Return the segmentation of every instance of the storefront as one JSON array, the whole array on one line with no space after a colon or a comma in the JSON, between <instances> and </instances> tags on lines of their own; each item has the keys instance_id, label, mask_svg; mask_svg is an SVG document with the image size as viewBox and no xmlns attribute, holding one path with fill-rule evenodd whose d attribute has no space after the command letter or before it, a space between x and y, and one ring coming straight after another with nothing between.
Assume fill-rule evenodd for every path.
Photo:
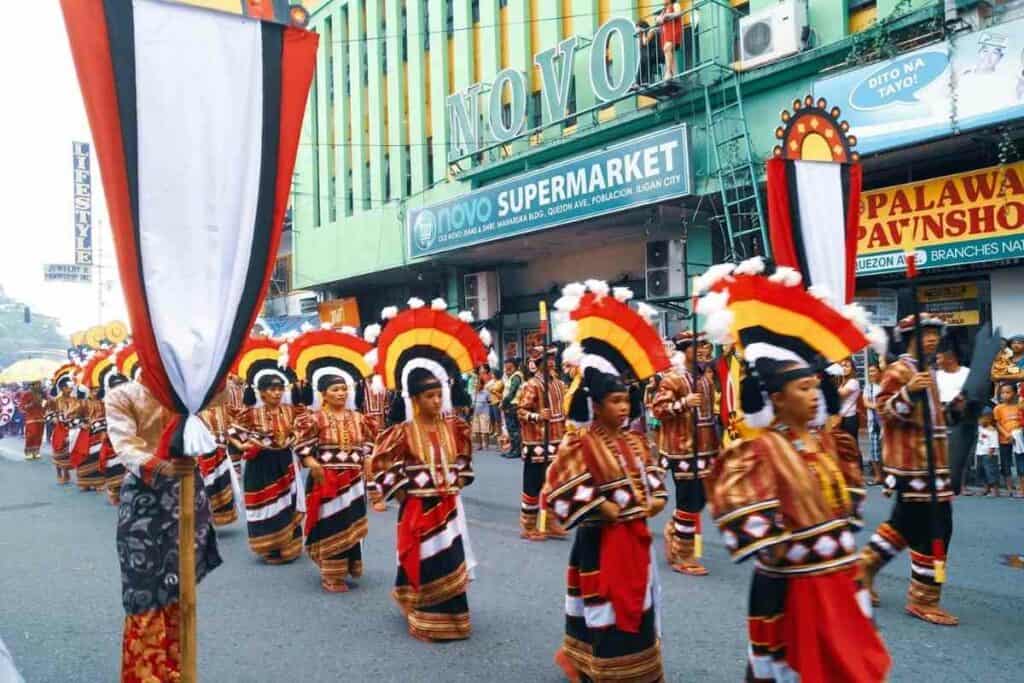
<instances>
[{"instance_id":1,"label":"storefront","mask_svg":"<svg viewBox=\"0 0 1024 683\"><path fill-rule=\"evenodd\" d=\"M552 306L566 283L595 277L634 290L638 298L681 299L686 295L681 224L693 194L688 126L678 124L601 149L552 163L542 168L488 185L444 202L409 210L406 221L409 254L416 259L428 257L435 268L445 268L456 284L458 300L475 303L477 317L490 320L503 358L523 355L542 343L538 307L542 299ZM671 251L664 293L648 292L647 279L655 265L648 256L652 250ZM690 264L706 264L710 257L710 234L706 227L693 227L688 233ZM661 325L671 325L674 317L666 311Z\"/></svg>"},{"instance_id":2,"label":"storefront","mask_svg":"<svg viewBox=\"0 0 1024 683\"><path fill-rule=\"evenodd\" d=\"M1024 330L1024 316L1021 305L1024 286L1024 161L873 190L863 194L858 247L858 295L886 325L911 312L913 291L906 279L906 253L915 252L920 275L915 282L919 309L947 321L951 333L966 350L979 326L988 321L1008 335Z\"/></svg>"}]
</instances>

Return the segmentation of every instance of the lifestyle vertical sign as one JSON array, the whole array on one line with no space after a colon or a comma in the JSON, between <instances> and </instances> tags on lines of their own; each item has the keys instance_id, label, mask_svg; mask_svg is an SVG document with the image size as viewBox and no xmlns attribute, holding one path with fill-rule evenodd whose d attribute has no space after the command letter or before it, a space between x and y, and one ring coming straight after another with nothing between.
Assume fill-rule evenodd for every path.
<instances>
[{"instance_id":1,"label":"lifestyle vertical sign","mask_svg":"<svg viewBox=\"0 0 1024 683\"><path fill-rule=\"evenodd\" d=\"M91 152L89 143L73 141L73 172L74 180L73 184L75 263L79 265L93 265L92 226Z\"/></svg>"}]
</instances>

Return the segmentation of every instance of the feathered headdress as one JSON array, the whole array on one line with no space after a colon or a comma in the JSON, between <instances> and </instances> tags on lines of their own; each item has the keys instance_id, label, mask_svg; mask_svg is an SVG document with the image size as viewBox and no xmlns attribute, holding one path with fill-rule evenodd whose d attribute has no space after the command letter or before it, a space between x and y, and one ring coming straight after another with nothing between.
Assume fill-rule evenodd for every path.
<instances>
[{"instance_id":1,"label":"feathered headdress","mask_svg":"<svg viewBox=\"0 0 1024 683\"><path fill-rule=\"evenodd\" d=\"M569 417L578 422L589 422L591 413L590 400L600 397L600 385L606 385L609 378L643 381L669 368L670 364L662 339L647 317L632 309L629 304L633 292L623 288L610 289L606 283L589 279L585 284L573 283L563 288L563 296L554 304L557 310L570 318L556 327L555 338L570 344L564 355L578 360L578 364L583 377L580 390L571 397Z\"/></svg>"},{"instance_id":2,"label":"feathered headdress","mask_svg":"<svg viewBox=\"0 0 1024 683\"><path fill-rule=\"evenodd\" d=\"M58 396L61 384L70 383L73 389L76 383L76 375L80 370L79 366L73 363L68 363L59 367L52 376L51 396Z\"/></svg>"},{"instance_id":3,"label":"feathered headdress","mask_svg":"<svg viewBox=\"0 0 1024 683\"><path fill-rule=\"evenodd\" d=\"M141 370L140 360L134 344L128 343L118 348L114 354L114 362L117 368L118 373L133 381L137 381Z\"/></svg>"},{"instance_id":4,"label":"feathered headdress","mask_svg":"<svg viewBox=\"0 0 1024 683\"><path fill-rule=\"evenodd\" d=\"M257 405L256 389L260 379L266 376L274 376L280 378L287 387L294 384L296 378L295 373L288 367L283 368L279 365L281 341L266 337L260 338L249 337L246 341L235 361L230 372L241 378L246 385L243 398L246 405Z\"/></svg>"},{"instance_id":5,"label":"feathered headdress","mask_svg":"<svg viewBox=\"0 0 1024 683\"><path fill-rule=\"evenodd\" d=\"M713 277L705 278L698 286L698 313L706 317L706 329L710 340L718 344L736 344L748 366L748 372L741 385L741 404L748 424L753 427L766 427L774 420L774 413L767 395L772 387L767 379L773 368L790 365L821 373L830 363L837 363L862 350L870 344L883 354L887 341L884 330L871 324L867 313L855 303L837 310L828 299L804 288L799 272L781 268L768 277L760 273L763 267L747 268L742 264L734 268L715 268Z\"/></svg>"},{"instance_id":6,"label":"feathered headdress","mask_svg":"<svg viewBox=\"0 0 1024 683\"><path fill-rule=\"evenodd\" d=\"M98 397L102 399L107 391L117 384L119 379L124 377L118 373L113 352L109 350L103 350L95 352L82 370L83 382L87 388L94 391L98 390Z\"/></svg>"},{"instance_id":7,"label":"feathered headdress","mask_svg":"<svg viewBox=\"0 0 1024 683\"><path fill-rule=\"evenodd\" d=\"M348 408L355 409L360 402L359 397L362 393L363 379L372 374L372 368L366 357L373 349L373 344L352 333L327 329L309 330L280 348L283 362L294 371L296 377L308 383L302 402L318 408L321 381L332 376L342 377L348 388Z\"/></svg>"},{"instance_id":8,"label":"feathered headdress","mask_svg":"<svg viewBox=\"0 0 1024 683\"><path fill-rule=\"evenodd\" d=\"M379 335L376 348L367 360L373 362L376 383L381 381L386 388L401 393L401 404L393 406L393 421L403 421L412 419L411 398L408 385L410 374L417 370L429 372L441 383L444 411L451 411L453 391L465 393L460 376L489 361L489 334L485 329L478 333L462 314L457 317L449 313L443 300L435 299L428 308L421 299L410 299L409 308L401 312L395 307L386 308L382 314L385 324Z\"/></svg>"}]
</instances>

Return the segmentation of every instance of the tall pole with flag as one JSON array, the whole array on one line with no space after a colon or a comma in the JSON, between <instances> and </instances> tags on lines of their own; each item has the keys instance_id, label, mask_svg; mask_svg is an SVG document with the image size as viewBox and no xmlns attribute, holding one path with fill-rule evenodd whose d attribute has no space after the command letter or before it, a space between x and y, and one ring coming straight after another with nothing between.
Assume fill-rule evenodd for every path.
<instances>
[{"instance_id":1,"label":"tall pole with flag","mask_svg":"<svg viewBox=\"0 0 1024 683\"><path fill-rule=\"evenodd\" d=\"M296 27L161 0L60 0L70 45L100 167L121 283L146 388L172 415L152 457L162 460L193 458L216 449L216 441L198 415L219 391L262 306L278 248L304 112L316 62L318 35ZM178 597L180 613L181 682L196 682L195 585L194 473L180 480Z\"/></svg>"},{"instance_id":2,"label":"tall pole with flag","mask_svg":"<svg viewBox=\"0 0 1024 683\"><path fill-rule=\"evenodd\" d=\"M917 398L922 403L923 424L927 463L929 494L929 508L932 554L934 558L935 583L944 583L946 574L945 569L945 544L939 520L938 502L936 480L936 466L933 442L934 430L932 419L933 404L931 395L926 389ZM915 354L919 373L927 371L920 319L920 308L918 300L916 254L911 252L906 255L906 270L908 279L911 283L911 307L914 323Z\"/></svg>"}]
</instances>

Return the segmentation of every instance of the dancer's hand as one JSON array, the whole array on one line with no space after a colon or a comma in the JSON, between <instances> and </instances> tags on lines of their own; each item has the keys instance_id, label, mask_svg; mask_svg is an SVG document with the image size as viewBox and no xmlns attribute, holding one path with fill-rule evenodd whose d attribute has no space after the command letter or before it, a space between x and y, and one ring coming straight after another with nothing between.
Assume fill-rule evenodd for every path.
<instances>
[{"instance_id":1,"label":"dancer's hand","mask_svg":"<svg viewBox=\"0 0 1024 683\"><path fill-rule=\"evenodd\" d=\"M599 513L604 520L611 522L617 521L621 508L616 503L609 501L605 501L599 505Z\"/></svg>"},{"instance_id":2,"label":"dancer's hand","mask_svg":"<svg viewBox=\"0 0 1024 683\"><path fill-rule=\"evenodd\" d=\"M323 466L318 462L311 462L307 464L310 471L310 474L314 482L318 484L323 484L325 477Z\"/></svg>"},{"instance_id":3,"label":"dancer's hand","mask_svg":"<svg viewBox=\"0 0 1024 683\"><path fill-rule=\"evenodd\" d=\"M666 499L662 498L654 498L648 508L648 517L653 518L662 512L666 505Z\"/></svg>"}]
</instances>

